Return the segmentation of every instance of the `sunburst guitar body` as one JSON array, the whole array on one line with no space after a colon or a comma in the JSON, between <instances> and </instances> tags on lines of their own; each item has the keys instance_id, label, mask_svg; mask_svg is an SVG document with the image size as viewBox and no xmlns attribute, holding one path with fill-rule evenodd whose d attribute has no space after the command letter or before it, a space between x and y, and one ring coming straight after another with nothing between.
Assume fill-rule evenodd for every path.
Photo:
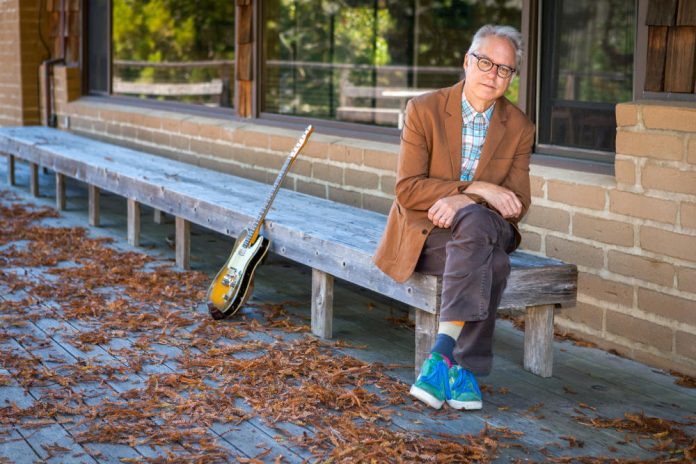
<instances>
[{"instance_id":1,"label":"sunburst guitar body","mask_svg":"<svg viewBox=\"0 0 696 464\"><path fill-rule=\"evenodd\" d=\"M210 285L207 294L207 306L212 317L219 320L234 315L245 303L252 294L254 273L267 254L270 246L270 240L262 235L261 230L263 222L278 191L282 182L297 156L306 143L309 136L314 130L310 124L302 135L286 160L261 211L254 221L243 231L237 239L229 257Z\"/></svg>"}]
</instances>

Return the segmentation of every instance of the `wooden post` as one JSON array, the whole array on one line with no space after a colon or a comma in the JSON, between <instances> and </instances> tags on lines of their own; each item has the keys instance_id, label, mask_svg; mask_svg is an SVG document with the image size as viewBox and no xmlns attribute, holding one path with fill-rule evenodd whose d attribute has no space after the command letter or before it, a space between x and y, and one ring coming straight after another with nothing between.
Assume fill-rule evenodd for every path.
<instances>
[{"instance_id":1,"label":"wooden post","mask_svg":"<svg viewBox=\"0 0 696 464\"><path fill-rule=\"evenodd\" d=\"M333 287L334 281L333 276L316 269L312 269L312 292L311 319L312 333L322 338L332 338L333 302Z\"/></svg>"},{"instance_id":2,"label":"wooden post","mask_svg":"<svg viewBox=\"0 0 696 464\"><path fill-rule=\"evenodd\" d=\"M128 243L133 246L139 246L140 231L141 227L140 218L140 204L134 199L128 197L127 204L127 229Z\"/></svg>"},{"instance_id":3,"label":"wooden post","mask_svg":"<svg viewBox=\"0 0 696 464\"><path fill-rule=\"evenodd\" d=\"M429 355L437 334L439 318L439 314L435 314L427 312L415 307L416 318L415 339L415 379L419 375L422 365Z\"/></svg>"},{"instance_id":4,"label":"wooden post","mask_svg":"<svg viewBox=\"0 0 696 464\"><path fill-rule=\"evenodd\" d=\"M176 238L175 236L176 258L176 262L177 266L185 270L190 269L190 223L186 220L177 216L175 220Z\"/></svg>"},{"instance_id":5,"label":"wooden post","mask_svg":"<svg viewBox=\"0 0 696 464\"><path fill-rule=\"evenodd\" d=\"M163 222L163 218L164 214L161 210L157 209L154 209L153 216L153 222L157 224L162 224Z\"/></svg>"},{"instance_id":6,"label":"wooden post","mask_svg":"<svg viewBox=\"0 0 696 464\"><path fill-rule=\"evenodd\" d=\"M93 185L88 185L88 211L89 225L91 226L98 227L100 224L100 189Z\"/></svg>"},{"instance_id":7,"label":"wooden post","mask_svg":"<svg viewBox=\"0 0 696 464\"><path fill-rule=\"evenodd\" d=\"M541 305L527 308L525 318L524 347L524 368L529 371L542 377L550 377L552 374L553 358L553 347L554 327L553 323L554 313L554 305Z\"/></svg>"},{"instance_id":8,"label":"wooden post","mask_svg":"<svg viewBox=\"0 0 696 464\"><path fill-rule=\"evenodd\" d=\"M8 183L10 186L14 186L16 182L15 181L15 159L14 155L8 154L7 173L7 179Z\"/></svg>"},{"instance_id":9,"label":"wooden post","mask_svg":"<svg viewBox=\"0 0 696 464\"><path fill-rule=\"evenodd\" d=\"M56 208L59 212L65 210L66 204L65 183L65 179L64 175L59 173L55 173L56 191Z\"/></svg>"},{"instance_id":10,"label":"wooden post","mask_svg":"<svg viewBox=\"0 0 696 464\"><path fill-rule=\"evenodd\" d=\"M32 196L37 197L39 196L39 169L38 171L39 166L35 163L30 163L30 189Z\"/></svg>"}]
</instances>

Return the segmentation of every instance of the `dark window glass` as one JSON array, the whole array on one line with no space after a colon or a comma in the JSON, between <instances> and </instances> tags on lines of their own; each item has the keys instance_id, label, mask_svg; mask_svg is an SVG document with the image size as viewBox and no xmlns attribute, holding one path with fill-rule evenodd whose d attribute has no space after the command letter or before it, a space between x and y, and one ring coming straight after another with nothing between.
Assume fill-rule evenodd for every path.
<instances>
[{"instance_id":1,"label":"dark window glass","mask_svg":"<svg viewBox=\"0 0 696 464\"><path fill-rule=\"evenodd\" d=\"M205 105L231 107L233 102L234 54L234 28L235 0L113 0L113 72L112 93L116 94Z\"/></svg>"},{"instance_id":2,"label":"dark window glass","mask_svg":"<svg viewBox=\"0 0 696 464\"><path fill-rule=\"evenodd\" d=\"M262 112L296 115L397 127L401 124L406 101L417 94L454 84L461 78L463 59L474 32L485 23L500 23L520 27L522 0L487 2L471 0L393 0L271 0L262 2L263 11ZM514 80L508 96L517 102L518 79Z\"/></svg>"},{"instance_id":3,"label":"dark window glass","mask_svg":"<svg viewBox=\"0 0 696 464\"><path fill-rule=\"evenodd\" d=\"M633 56L635 25L635 0L608 0L599 2L586 0L559 0L543 2L542 39L541 94L539 117L539 143L614 153L616 132L615 103L632 100Z\"/></svg>"},{"instance_id":4,"label":"dark window glass","mask_svg":"<svg viewBox=\"0 0 696 464\"><path fill-rule=\"evenodd\" d=\"M90 0L87 5L88 17L87 31L88 41L88 88L90 92L97 93L108 93L109 51L109 46L108 0Z\"/></svg>"}]
</instances>

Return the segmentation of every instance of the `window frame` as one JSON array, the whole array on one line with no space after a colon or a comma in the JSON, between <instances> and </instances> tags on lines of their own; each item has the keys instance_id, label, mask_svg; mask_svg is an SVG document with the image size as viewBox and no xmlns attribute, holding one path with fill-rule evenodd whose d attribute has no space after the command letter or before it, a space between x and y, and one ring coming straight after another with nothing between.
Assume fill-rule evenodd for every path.
<instances>
[{"instance_id":1,"label":"window frame","mask_svg":"<svg viewBox=\"0 0 696 464\"><path fill-rule=\"evenodd\" d=\"M112 71L113 51L112 40L109 40L108 93L90 91L89 86L89 43L87 31L89 0L81 0L85 6L83 17L83 88L83 95L114 99L117 103L149 108L229 118L242 121L255 120L262 124L285 127L302 127L309 123L331 135L355 137L355 133L359 132L361 138L398 144L401 131L397 128L300 116L270 113L261 110L264 87L259 78L264 57L263 15L264 1L253 0L254 15L253 78L251 94L251 114L249 118L241 118L238 112L239 82L236 78L237 51L235 46L235 89L234 106L230 108L213 108L180 102L148 100L137 97L112 95ZM539 80L542 57L540 53L543 29L542 14L542 2L552 0L523 0L522 5L520 30L527 45L527 52L521 66L518 105L538 126L541 93ZM613 167L615 153L539 143L537 131L534 149L534 163L548 165L572 165L577 162L581 170L587 170L586 164L599 164L596 170L608 173L608 166ZM696 96L664 95L659 93L638 91L645 79L644 75L647 45L647 27L643 25L647 7L647 0L635 0L637 9L636 36L634 48L633 76L633 99L654 99L696 101ZM106 0L108 5L108 19L109 37L112 37L113 0ZM235 38L239 25L239 6L235 6Z\"/></svg>"}]
</instances>

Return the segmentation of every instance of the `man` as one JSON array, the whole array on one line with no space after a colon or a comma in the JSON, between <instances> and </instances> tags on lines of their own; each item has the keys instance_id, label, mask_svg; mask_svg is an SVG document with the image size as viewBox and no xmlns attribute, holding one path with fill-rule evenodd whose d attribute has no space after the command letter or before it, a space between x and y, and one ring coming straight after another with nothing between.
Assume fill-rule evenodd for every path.
<instances>
[{"instance_id":1,"label":"man","mask_svg":"<svg viewBox=\"0 0 696 464\"><path fill-rule=\"evenodd\" d=\"M444 402L457 409L481 409L481 394L474 375L489 374L492 363L492 342L496 313L510 270L509 255L520 243L520 234L515 226L530 206L529 165L535 127L524 114L503 96L519 68L522 54L522 37L513 27L485 25L475 34L464 60L465 80L449 88L441 89L412 99L408 104L397 170L396 197L388 217L387 226L374 258L376 265L399 283L407 280L414 271L443 276L438 336L410 393L433 408L440 408Z\"/></svg>"}]
</instances>

